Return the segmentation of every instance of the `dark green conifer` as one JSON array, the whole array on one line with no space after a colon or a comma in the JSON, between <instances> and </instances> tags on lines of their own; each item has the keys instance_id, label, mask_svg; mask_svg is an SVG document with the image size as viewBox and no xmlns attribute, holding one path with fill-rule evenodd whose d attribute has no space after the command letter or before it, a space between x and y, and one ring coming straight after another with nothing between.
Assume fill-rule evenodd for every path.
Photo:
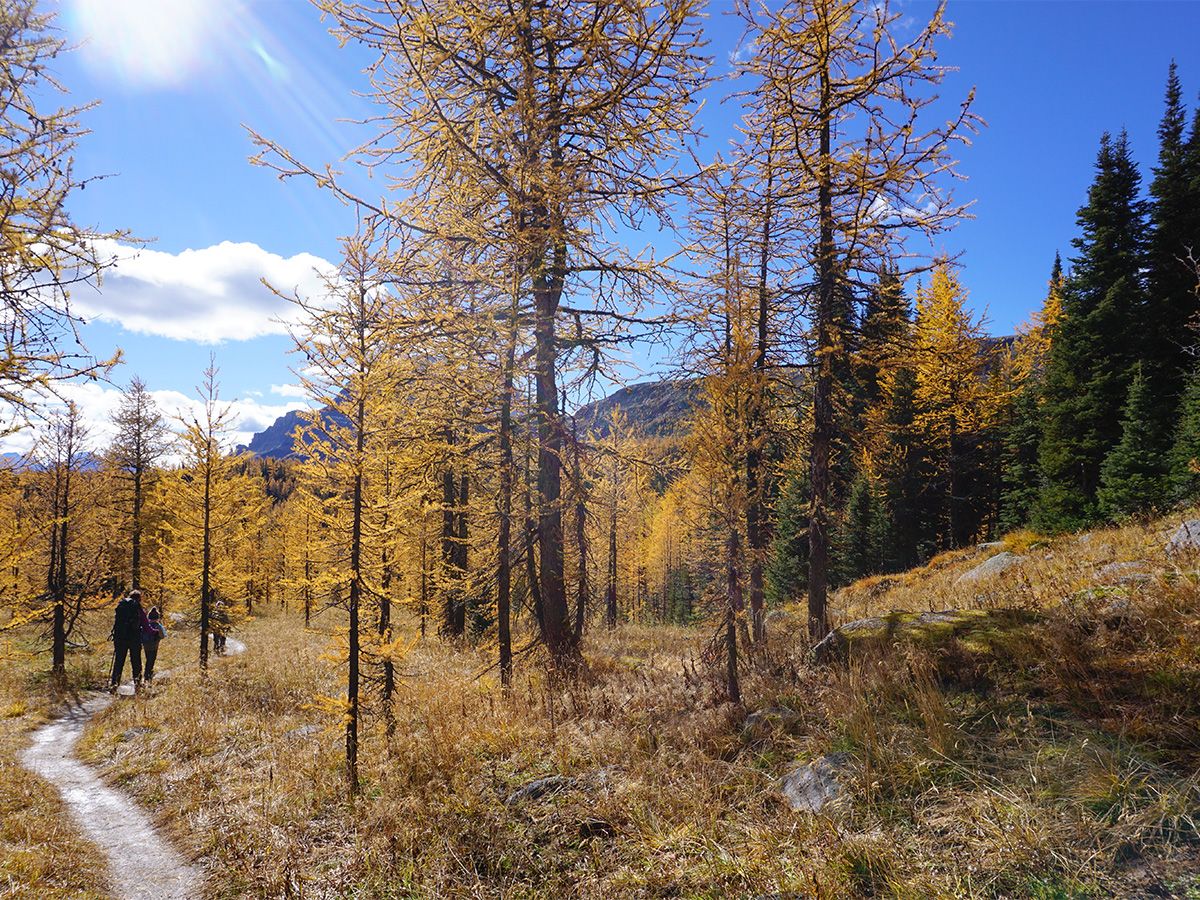
<instances>
[{"instance_id":1,"label":"dark green conifer","mask_svg":"<svg viewBox=\"0 0 1200 900\"><path fill-rule=\"evenodd\" d=\"M1137 364L1122 417L1122 437L1104 459L1098 496L1100 511L1112 520L1160 507L1164 498L1165 456L1156 444L1150 423L1155 411L1155 400L1142 366Z\"/></svg>"},{"instance_id":2,"label":"dark green conifer","mask_svg":"<svg viewBox=\"0 0 1200 900\"><path fill-rule=\"evenodd\" d=\"M776 605L793 601L804 596L807 589L809 539L808 532L810 495L807 480L798 474L784 478L775 507L776 517L765 572L766 579L765 592L768 605Z\"/></svg>"},{"instance_id":3,"label":"dark green conifer","mask_svg":"<svg viewBox=\"0 0 1200 900\"><path fill-rule=\"evenodd\" d=\"M1121 411L1127 397L1132 367L1141 349L1131 337L1143 333L1145 208L1138 195L1140 179L1123 133L1115 140L1104 134L1097 160L1095 178L1077 218L1082 234L1072 242L1078 253L1064 292L1063 319L1057 326L1046 372L1043 409L1044 430L1039 447L1039 462L1044 483L1035 512L1034 521L1045 530L1064 530L1083 526L1098 519L1097 491L1104 459L1121 438Z\"/></svg>"},{"instance_id":4,"label":"dark green conifer","mask_svg":"<svg viewBox=\"0 0 1200 900\"><path fill-rule=\"evenodd\" d=\"M1048 292L1039 320L1028 337L1026 379L1003 410L999 430L999 465L1000 495L997 528L1002 533L1023 527L1029 523L1041 490L1041 473L1038 454L1042 433L1041 409L1046 357L1045 347L1053 343L1061 309L1064 278L1060 253L1056 252L1049 282Z\"/></svg>"},{"instance_id":5,"label":"dark green conifer","mask_svg":"<svg viewBox=\"0 0 1200 900\"><path fill-rule=\"evenodd\" d=\"M881 372L896 362L906 352L912 315L911 306L898 273L890 267L883 272L873 290L868 293L858 329L857 349L853 361L854 374L862 404L869 408L881 401L880 380Z\"/></svg>"},{"instance_id":6,"label":"dark green conifer","mask_svg":"<svg viewBox=\"0 0 1200 900\"><path fill-rule=\"evenodd\" d=\"M843 519L836 543L840 583L850 583L876 569L876 555L872 540L873 510L872 493L868 479L860 473L852 483Z\"/></svg>"},{"instance_id":7,"label":"dark green conifer","mask_svg":"<svg viewBox=\"0 0 1200 900\"><path fill-rule=\"evenodd\" d=\"M1171 499L1190 502L1200 496L1200 368L1190 375L1180 406L1179 417L1169 458L1169 485Z\"/></svg>"},{"instance_id":8,"label":"dark green conifer","mask_svg":"<svg viewBox=\"0 0 1200 900\"><path fill-rule=\"evenodd\" d=\"M884 569L894 571L911 568L932 551L936 529L936 517L929 505L926 486L931 478L928 443L917 423L916 376L911 368L902 368L897 371L886 399L887 411L885 422L887 445L880 462L880 473L887 510L891 513L891 525L885 550Z\"/></svg>"},{"instance_id":9,"label":"dark green conifer","mask_svg":"<svg viewBox=\"0 0 1200 900\"><path fill-rule=\"evenodd\" d=\"M1190 140L1185 141L1185 111L1175 62L1170 63L1166 92L1166 107L1158 131L1160 142L1158 160L1149 189L1151 195L1146 307L1142 325L1144 366L1154 404L1152 419L1155 439L1161 442L1164 450L1169 445L1174 417L1192 362L1188 327L1196 315L1195 275L1185 263L1190 248L1200 250L1200 137L1194 124Z\"/></svg>"},{"instance_id":10,"label":"dark green conifer","mask_svg":"<svg viewBox=\"0 0 1200 900\"><path fill-rule=\"evenodd\" d=\"M1035 378L1018 392L1011 403L1001 439L1001 495L998 525L1001 532L1011 531L1028 524L1040 491L1040 470L1038 462L1038 449L1042 432L1040 414L1040 382Z\"/></svg>"}]
</instances>

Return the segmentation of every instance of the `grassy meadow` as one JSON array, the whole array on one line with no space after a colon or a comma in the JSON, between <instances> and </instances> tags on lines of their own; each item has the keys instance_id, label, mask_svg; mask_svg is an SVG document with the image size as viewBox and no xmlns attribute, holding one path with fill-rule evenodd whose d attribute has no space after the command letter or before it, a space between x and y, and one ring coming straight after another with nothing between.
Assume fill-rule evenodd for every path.
<instances>
[{"instance_id":1,"label":"grassy meadow","mask_svg":"<svg viewBox=\"0 0 1200 900\"><path fill-rule=\"evenodd\" d=\"M819 667L810 661L799 607L773 614L768 648L746 662L743 708L724 702L709 628L623 625L612 633L593 627L586 644L587 672L575 683L552 684L535 650L520 657L513 690L500 692L490 646L456 646L412 632L389 728L384 709L366 708L361 795L353 805L345 797L338 622L327 612L308 630L294 613L262 609L237 632L249 649L198 672L194 632L178 629L162 646L160 669L173 669L151 692L115 703L90 723L79 753L135 796L208 873L208 897L1021 897L1200 896L1200 584L1193 559L1168 559L1162 548L1178 518L1050 540L1020 532L997 546L945 554L913 573L858 582L835 597L841 622L896 611L895 622L929 610L980 609L963 627L914 627L885 636L863 630L840 660ZM105 682L108 644L73 653L66 686L50 685L30 634L7 644L0 698L0 800L4 813L0 865L10 895L34 897L104 897L103 864L66 819L54 792L14 764L28 732L71 697ZM777 783L791 768L832 752L847 753L842 796L817 814L792 811L781 799ZM959 583L962 574L1002 549L1022 558L993 578ZM534 800L512 796L523 786L550 775L564 778Z\"/></svg>"}]
</instances>

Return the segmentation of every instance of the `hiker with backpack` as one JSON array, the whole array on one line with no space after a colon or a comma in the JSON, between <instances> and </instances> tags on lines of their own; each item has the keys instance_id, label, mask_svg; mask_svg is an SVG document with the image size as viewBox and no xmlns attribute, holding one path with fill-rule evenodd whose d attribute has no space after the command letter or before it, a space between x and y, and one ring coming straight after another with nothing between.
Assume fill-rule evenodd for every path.
<instances>
[{"instance_id":1,"label":"hiker with backpack","mask_svg":"<svg viewBox=\"0 0 1200 900\"><path fill-rule=\"evenodd\" d=\"M134 589L117 604L114 616L114 624L110 637L114 646L114 657L109 692L116 693L122 678L126 656L129 657L131 673L135 684L135 691L142 679L142 667L143 622L149 622L141 605L141 590Z\"/></svg>"},{"instance_id":2,"label":"hiker with backpack","mask_svg":"<svg viewBox=\"0 0 1200 900\"><path fill-rule=\"evenodd\" d=\"M155 665L160 641L166 637L166 632L159 609L156 605L150 610L142 630L142 648L145 655L143 678L146 684L152 683Z\"/></svg>"}]
</instances>

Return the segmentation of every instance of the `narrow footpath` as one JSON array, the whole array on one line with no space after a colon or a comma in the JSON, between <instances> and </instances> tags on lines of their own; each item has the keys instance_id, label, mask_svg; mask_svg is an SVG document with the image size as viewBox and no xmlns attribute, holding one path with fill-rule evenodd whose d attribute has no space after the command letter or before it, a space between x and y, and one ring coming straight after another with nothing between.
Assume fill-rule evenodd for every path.
<instances>
[{"instance_id":1,"label":"narrow footpath","mask_svg":"<svg viewBox=\"0 0 1200 900\"><path fill-rule=\"evenodd\" d=\"M34 732L31 745L22 754L21 763L34 774L55 785L83 833L103 850L108 860L108 882L117 900L197 900L202 894L203 873L199 867L188 862L153 823L150 818L131 796L105 783L97 771L80 761L74 751L88 721L115 700L110 694L96 694ZM244 652L246 646L232 637L227 639L226 656ZM133 696L132 682L120 686L119 695Z\"/></svg>"}]
</instances>

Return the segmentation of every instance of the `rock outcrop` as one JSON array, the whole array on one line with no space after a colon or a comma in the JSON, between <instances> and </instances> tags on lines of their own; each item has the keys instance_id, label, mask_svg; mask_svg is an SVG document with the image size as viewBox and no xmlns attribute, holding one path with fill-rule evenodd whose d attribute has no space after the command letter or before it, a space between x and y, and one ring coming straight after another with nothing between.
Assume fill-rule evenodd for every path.
<instances>
[{"instance_id":1,"label":"rock outcrop","mask_svg":"<svg viewBox=\"0 0 1200 900\"><path fill-rule=\"evenodd\" d=\"M811 652L813 661L819 664L827 664L846 659L854 650L872 648L885 652L897 643L905 641L935 644L954 638L966 644L978 645L978 649L986 650L997 640L1032 621L1036 615L1025 610L1005 609L936 610L922 613L898 612L856 620L839 626L814 646Z\"/></svg>"},{"instance_id":2,"label":"rock outcrop","mask_svg":"<svg viewBox=\"0 0 1200 900\"><path fill-rule=\"evenodd\" d=\"M778 787L785 801L792 810L799 812L817 813L844 794L844 787L837 777L848 768L850 757L845 753L830 753L808 764L801 765L791 771L780 780Z\"/></svg>"},{"instance_id":3,"label":"rock outcrop","mask_svg":"<svg viewBox=\"0 0 1200 900\"><path fill-rule=\"evenodd\" d=\"M1165 550L1168 555L1175 555L1189 552L1194 553L1200 550L1200 519L1189 519L1178 526L1166 545Z\"/></svg>"},{"instance_id":4,"label":"rock outcrop","mask_svg":"<svg viewBox=\"0 0 1200 900\"><path fill-rule=\"evenodd\" d=\"M1026 557L1004 551L989 558L973 568L959 576L955 581L955 585L969 585L1002 574L1019 565Z\"/></svg>"}]
</instances>

